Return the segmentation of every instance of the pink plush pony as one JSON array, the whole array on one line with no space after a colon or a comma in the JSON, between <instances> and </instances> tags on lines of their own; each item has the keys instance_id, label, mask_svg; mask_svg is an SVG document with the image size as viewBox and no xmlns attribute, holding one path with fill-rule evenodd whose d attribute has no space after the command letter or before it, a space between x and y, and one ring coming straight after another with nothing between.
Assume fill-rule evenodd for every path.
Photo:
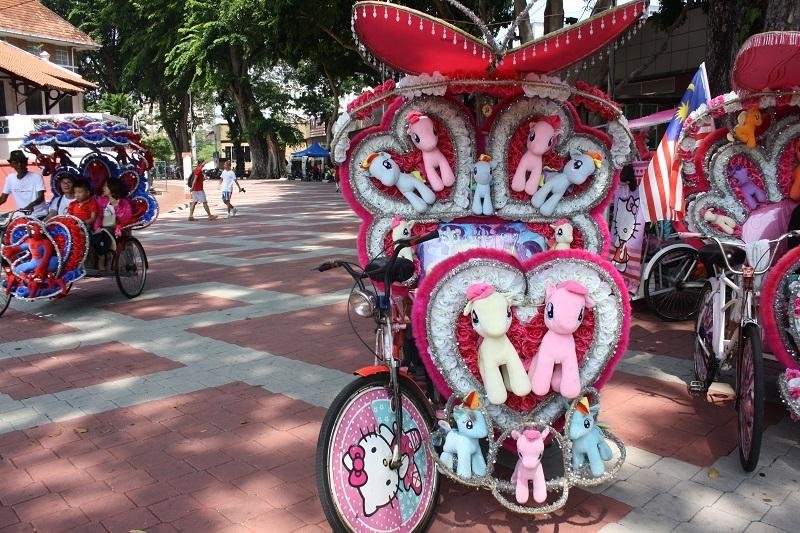
<instances>
[{"instance_id":1,"label":"pink plush pony","mask_svg":"<svg viewBox=\"0 0 800 533\"><path fill-rule=\"evenodd\" d=\"M556 133L560 125L560 118L556 116L545 116L530 124L530 129L527 141L527 152L522 156L514 174L511 184L512 190L520 192L524 190L527 194L532 195L537 191L542 174L542 156L554 146L556 138ZM530 174L526 181L526 175L529 171Z\"/></svg>"},{"instance_id":2,"label":"pink plush pony","mask_svg":"<svg viewBox=\"0 0 800 533\"><path fill-rule=\"evenodd\" d=\"M452 186L455 181L455 176L446 158L438 148L438 138L434 130L433 121L427 116L417 111L412 111L407 116L408 125L407 132L415 146L421 150L427 179L434 191L441 191L446 186Z\"/></svg>"},{"instance_id":3,"label":"pink plush pony","mask_svg":"<svg viewBox=\"0 0 800 533\"><path fill-rule=\"evenodd\" d=\"M544 442L549 434L549 427L542 432L531 429L526 429L520 433L514 429L510 435L515 439L519 458L510 481L516 485L516 499L518 503L525 504L528 500L530 495L529 482L533 482L533 499L538 503L544 502L547 497L546 482L541 461L544 450Z\"/></svg>"},{"instance_id":4,"label":"pink plush pony","mask_svg":"<svg viewBox=\"0 0 800 533\"><path fill-rule=\"evenodd\" d=\"M537 356L533 360L528 372L534 394L544 396L551 389L568 399L576 398L580 394L581 388L575 344L573 334L580 326L584 315L584 308L591 309L595 304L589 296L587 288L575 281L567 281L554 285L549 282L546 286L544 322L548 329L541 342Z\"/></svg>"}]
</instances>

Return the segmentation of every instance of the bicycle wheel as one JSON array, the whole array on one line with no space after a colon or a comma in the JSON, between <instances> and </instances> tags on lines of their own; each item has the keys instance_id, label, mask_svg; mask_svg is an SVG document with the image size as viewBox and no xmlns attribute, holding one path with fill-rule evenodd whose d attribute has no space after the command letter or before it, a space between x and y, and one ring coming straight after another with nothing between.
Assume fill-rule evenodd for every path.
<instances>
[{"instance_id":1,"label":"bicycle wheel","mask_svg":"<svg viewBox=\"0 0 800 533\"><path fill-rule=\"evenodd\" d=\"M687 320L693 317L697 311L699 298L705 278L705 271L702 264L698 262L698 253L696 249L688 245L677 245L657 252L651 260L650 270L645 281L644 294L649 307L661 318L668 321L678 321Z\"/></svg>"},{"instance_id":2,"label":"bicycle wheel","mask_svg":"<svg viewBox=\"0 0 800 533\"><path fill-rule=\"evenodd\" d=\"M6 292L5 287L5 283L7 278L5 270L3 264L0 264L0 316L2 316L10 304L12 296Z\"/></svg>"},{"instance_id":3,"label":"bicycle wheel","mask_svg":"<svg viewBox=\"0 0 800 533\"><path fill-rule=\"evenodd\" d=\"M398 433L394 427L395 416L391 406L391 392L386 374L356 379L343 389L332 403L322 423L316 457L317 487L323 510L334 531L377 532L401 532L424 531L431 519L438 497L439 479L435 463L427 452L426 443L435 420L429 404L409 378L401 377L403 416L402 441L403 458L400 469L390 469L391 447Z\"/></svg>"},{"instance_id":4,"label":"bicycle wheel","mask_svg":"<svg viewBox=\"0 0 800 533\"><path fill-rule=\"evenodd\" d=\"M718 369L718 361L714 352L713 333L714 329L714 311L713 290L710 283L706 281L700 294L698 310L695 325L694 366L695 380L701 384L702 392L706 392L715 379Z\"/></svg>"},{"instance_id":5,"label":"bicycle wheel","mask_svg":"<svg viewBox=\"0 0 800 533\"><path fill-rule=\"evenodd\" d=\"M760 331L756 324L750 323L745 326L743 332L737 360L736 379L737 385L736 389L738 417L739 454L742 467L745 471L750 472L754 470L758 463L764 426L764 382L762 349Z\"/></svg>"},{"instance_id":6,"label":"bicycle wheel","mask_svg":"<svg viewBox=\"0 0 800 533\"><path fill-rule=\"evenodd\" d=\"M140 242L134 238L128 238L121 244L122 249L117 251L116 264L115 270L117 283L120 290L127 298L134 298L142 293L146 280L148 264L144 250Z\"/></svg>"}]
</instances>

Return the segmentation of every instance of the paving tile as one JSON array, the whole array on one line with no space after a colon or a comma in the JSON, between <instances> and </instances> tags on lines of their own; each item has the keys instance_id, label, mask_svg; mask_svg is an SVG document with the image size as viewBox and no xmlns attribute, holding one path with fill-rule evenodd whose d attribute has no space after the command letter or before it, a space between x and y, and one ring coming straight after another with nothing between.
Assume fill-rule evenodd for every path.
<instances>
[{"instance_id":1,"label":"paving tile","mask_svg":"<svg viewBox=\"0 0 800 533\"><path fill-rule=\"evenodd\" d=\"M223 298L201 293L187 293L167 297L136 300L102 306L101 308L133 317L142 320L149 321L207 312L218 312L228 309L246 306L244 302Z\"/></svg>"},{"instance_id":2,"label":"paving tile","mask_svg":"<svg viewBox=\"0 0 800 533\"><path fill-rule=\"evenodd\" d=\"M678 522L659 515L650 513L646 511L635 509L621 519L618 523L631 530L652 533L670 532L678 525Z\"/></svg>"},{"instance_id":3,"label":"paving tile","mask_svg":"<svg viewBox=\"0 0 800 533\"><path fill-rule=\"evenodd\" d=\"M723 533L736 533L744 530L750 525L748 521L729 513L721 511L712 507L706 507L698 512L688 525L696 531Z\"/></svg>"},{"instance_id":4,"label":"paving tile","mask_svg":"<svg viewBox=\"0 0 800 533\"><path fill-rule=\"evenodd\" d=\"M609 497L625 503L635 508L640 508L661 492L657 489L627 480L620 480L615 482L602 492Z\"/></svg>"},{"instance_id":5,"label":"paving tile","mask_svg":"<svg viewBox=\"0 0 800 533\"><path fill-rule=\"evenodd\" d=\"M643 508L645 511L681 522L687 522L704 506L695 501L678 497L669 493L663 493L658 495L647 503Z\"/></svg>"},{"instance_id":6,"label":"paving tile","mask_svg":"<svg viewBox=\"0 0 800 533\"><path fill-rule=\"evenodd\" d=\"M702 485L693 481L687 480L683 480L675 486L670 489L670 494L698 504L701 506L710 506L716 502L723 493L722 491Z\"/></svg>"},{"instance_id":7,"label":"paving tile","mask_svg":"<svg viewBox=\"0 0 800 533\"><path fill-rule=\"evenodd\" d=\"M110 531L120 531L143 530L150 531L150 528L160 522L149 510L139 507L115 515L102 521L103 526Z\"/></svg>"},{"instance_id":8,"label":"paving tile","mask_svg":"<svg viewBox=\"0 0 800 533\"><path fill-rule=\"evenodd\" d=\"M63 509L47 514L38 514L30 519L31 525L38 531L55 533L65 531L83 531L85 527L89 524L89 520L80 509L70 508L68 509Z\"/></svg>"},{"instance_id":9,"label":"paving tile","mask_svg":"<svg viewBox=\"0 0 800 533\"><path fill-rule=\"evenodd\" d=\"M786 533L787 530L784 530L770 525L762 522L752 522L743 533Z\"/></svg>"}]
</instances>

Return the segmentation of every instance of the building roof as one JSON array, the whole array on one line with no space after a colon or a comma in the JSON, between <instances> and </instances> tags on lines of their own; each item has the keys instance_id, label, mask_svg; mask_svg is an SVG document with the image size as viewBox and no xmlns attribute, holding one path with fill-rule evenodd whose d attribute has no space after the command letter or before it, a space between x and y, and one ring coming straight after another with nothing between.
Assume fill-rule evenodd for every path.
<instances>
[{"instance_id":1,"label":"building roof","mask_svg":"<svg viewBox=\"0 0 800 533\"><path fill-rule=\"evenodd\" d=\"M0 11L3 15L0 19L0 36L8 36L37 41L69 44L78 48L93 49L100 47L87 35L43 5L37 0L0 0Z\"/></svg>"},{"instance_id":2,"label":"building roof","mask_svg":"<svg viewBox=\"0 0 800 533\"><path fill-rule=\"evenodd\" d=\"M38 87L56 89L69 92L82 92L89 88L94 88L96 85L84 79L80 76L54 64L39 58L4 41L0 41L0 72L4 72L13 78L18 78Z\"/></svg>"}]
</instances>

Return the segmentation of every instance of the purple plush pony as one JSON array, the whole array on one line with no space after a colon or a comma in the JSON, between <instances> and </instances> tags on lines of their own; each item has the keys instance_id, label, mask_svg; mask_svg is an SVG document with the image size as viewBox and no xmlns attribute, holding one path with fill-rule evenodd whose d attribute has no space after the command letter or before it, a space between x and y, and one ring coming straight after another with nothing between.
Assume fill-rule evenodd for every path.
<instances>
[{"instance_id":1,"label":"purple plush pony","mask_svg":"<svg viewBox=\"0 0 800 533\"><path fill-rule=\"evenodd\" d=\"M748 207L751 211L757 208L759 204L767 202L767 195L763 190L753 183L746 168L739 165L733 165L731 174L738 184L741 192Z\"/></svg>"}]
</instances>

